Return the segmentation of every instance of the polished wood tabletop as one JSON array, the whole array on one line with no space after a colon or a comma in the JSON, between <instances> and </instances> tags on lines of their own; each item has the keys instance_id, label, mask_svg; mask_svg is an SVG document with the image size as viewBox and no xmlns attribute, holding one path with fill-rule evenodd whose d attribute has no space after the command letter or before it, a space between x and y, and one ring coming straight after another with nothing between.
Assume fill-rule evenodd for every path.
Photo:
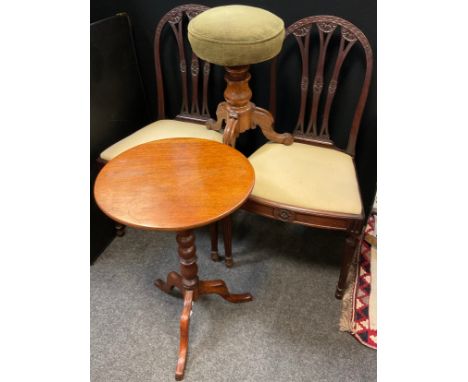
<instances>
[{"instance_id":1,"label":"polished wood tabletop","mask_svg":"<svg viewBox=\"0 0 468 382\"><path fill-rule=\"evenodd\" d=\"M135 147L121 154L106 164L97 177L94 188L95 199L100 208L113 220L135 228L177 231L199 227L221 219L235 210L247 199L254 185L254 170L245 156L229 146L209 140L193 138L172 138L149 142Z\"/></svg>"}]
</instances>

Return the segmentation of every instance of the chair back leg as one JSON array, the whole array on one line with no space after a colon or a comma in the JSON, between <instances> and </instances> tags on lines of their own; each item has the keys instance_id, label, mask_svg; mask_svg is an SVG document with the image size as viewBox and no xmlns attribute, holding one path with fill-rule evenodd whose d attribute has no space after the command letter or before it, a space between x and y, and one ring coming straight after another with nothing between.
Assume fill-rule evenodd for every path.
<instances>
[{"instance_id":1,"label":"chair back leg","mask_svg":"<svg viewBox=\"0 0 468 382\"><path fill-rule=\"evenodd\" d=\"M211 247L211 259L214 261L218 261L220 260L219 256L218 247L218 222L213 222L210 226Z\"/></svg>"},{"instance_id":2,"label":"chair back leg","mask_svg":"<svg viewBox=\"0 0 468 382\"><path fill-rule=\"evenodd\" d=\"M233 266L232 247L232 222L231 215L225 217L221 222L223 229L223 236L225 252L225 263L226 267L230 267L229 268Z\"/></svg>"},{"instance_id":3,"label":"chair back leg","mask_svg":"<svg viewBox=\"0 0 468 382\"><path fill-rule=\"evenodd\" d=\"M118 223L115 223L115 227L116 235L119 237L123 237L125 234L126 230L126 226L122 224Z\"/></svg>"},{"instance_id":4,"label":"chair back leg","mask_svg":"<svg viewBox=\"0 0 468 382\"><path fill-rule=\"evenodd\" d=\"M344 292L349 282L348 278L351 264L355 258L355 254L360 240L360 230L350 232L347 237L345 243L345 248L344 253L341 260L341 267L340 274L338 282L335 293L335 298L342 300Z\"/></svg>"}]
</instances>

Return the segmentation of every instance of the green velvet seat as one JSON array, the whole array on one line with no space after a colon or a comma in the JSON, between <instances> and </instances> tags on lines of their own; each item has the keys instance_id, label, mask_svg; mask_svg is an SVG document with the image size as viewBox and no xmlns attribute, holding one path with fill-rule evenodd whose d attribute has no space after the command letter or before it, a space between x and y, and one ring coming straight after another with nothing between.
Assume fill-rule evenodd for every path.
<instances>
[{"instance_id":1,"label":"green velvet seat","mask_svg":"<svg viewBox=\"0 0 468 382\"><path fill-rule=\"evenodd\" d=\"M205 11L192 19L188 26L188 38L194 52L202 59L221 66L237 66L254 64L268 60L276 56L281 49L285 34L284 21L272 13L260 8L241 5L229 5L216 7Z\"/></svg>"}]
</instances>

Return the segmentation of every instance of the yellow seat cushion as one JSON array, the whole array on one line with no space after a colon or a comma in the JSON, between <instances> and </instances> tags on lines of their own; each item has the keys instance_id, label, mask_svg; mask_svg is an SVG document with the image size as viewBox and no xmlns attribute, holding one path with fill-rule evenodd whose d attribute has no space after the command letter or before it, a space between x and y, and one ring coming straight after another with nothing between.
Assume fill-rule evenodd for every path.
<instances>
[{"instance_id":1,"label":"yellow seat cushion","mask_svg":"<svg viewBox=\"0 0 468 382\"><path fill-rule=\"evenodd\" d=\"M197 56L208 62L224 66L232 66L247 65L265 61L276 56L280 52L285 34L284 23L282 19L270 12L260 8L242 5L230 5L211 8L201 13L191 20L188 25L188 38L193 50Z\"/></svg>"},{"instance_id":2,"label":"yellow seat cushion","mask_svg":"<svg viewBox=\"0 0 468 382\"><path fill-rule=\"evenodd\" d=\"M134 133L119 141L103 151L100 155L101 159L108 161L112 159L121 153L135 146L151 141L169 138L184 137L199 138L222 142L222 134L212 130L208 130L204 125L174 120L159 120L148 125L138 130Z\"/></svg>"},{"instance_id":3,"label":"yellow seat cushion","mask_svg":"<svg viewBox=\"0 0 468 382\"><path fill-rule=\"evenodd\" d=\"M255 171L255 184L252 195L271 201L314 210L352 214L360 214L362 209L361 200L353 161L351 156L333 149L297 143L288 146L274 143L267 143L251 155L249 159Z\"/></svg>"}]
</instances>

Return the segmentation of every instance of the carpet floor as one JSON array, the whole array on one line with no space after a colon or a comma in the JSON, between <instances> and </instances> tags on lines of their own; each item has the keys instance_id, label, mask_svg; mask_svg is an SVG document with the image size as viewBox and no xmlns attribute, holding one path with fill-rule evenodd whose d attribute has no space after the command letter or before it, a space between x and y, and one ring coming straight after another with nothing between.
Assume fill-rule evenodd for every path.
<instances>
[{"instance_id":1,"label":"carpet floor","mask_svg":"<svg viewBox=\"0 0 468 382\"><path fill-rule=\"evenodd\" d=\"M196 229L196 241L200 279L224 279L232 293L251 292L255 301L241 304L232 304L215 295L203 296L194 303L190 326L189 352L184 381L254 381L258 382L315 381L376 381L376 351L363 346L347 333L339 331L340 302L333 297L339 271L339 260L345 237L340 233L284 223L238 211L233 218L234 234L233 253L235 264L232 269L225 268L224 263L212 262L209 255L210 241L208 228ZM126 235L113 241L91 267L91 382L119 382L174 381L179 341L179 318L182 308L182 300L179 294L167 295L152 285L155 278L164 278L169 271L179 271L174 233L127 229Z\"/></svg>"}]
</instances>

